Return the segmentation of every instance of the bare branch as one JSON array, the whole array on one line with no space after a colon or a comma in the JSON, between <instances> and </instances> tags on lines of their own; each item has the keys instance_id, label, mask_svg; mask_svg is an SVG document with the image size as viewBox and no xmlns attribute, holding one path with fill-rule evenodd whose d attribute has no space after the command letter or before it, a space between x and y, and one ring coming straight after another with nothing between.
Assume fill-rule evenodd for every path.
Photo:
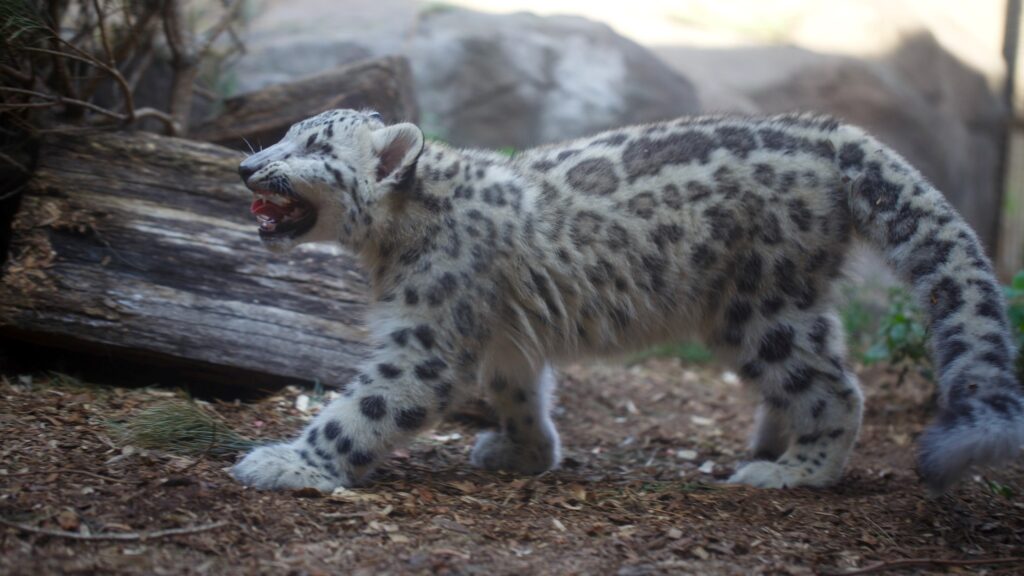
<instances>
[{"instance_id":1,"label":"bare branch","mask_svg":"<svg viewBox=\"0 0 1024 576\"><path fill-rule=\"evenodd\" d=\"M123 122L132 119L127 116L107 109L94 104L77 99L65 97L59 94L47 94L31 90L0 86L0 91L22 94L37 98L43 99L53 104L69 104L80 107ZM46 107L44 106L38 106L31 103L26 103L22 104L8 104L3 106L9 109L13 109L25 107Z\"/></svg>"},{"instance_id":2,"label":"bare branch","mask_svg":"<svg viewBox=\"0 0 1024 576\"><path fill-rule=\"evenodd\" d=\"M32 76L5 64L0 63L0 72L1 72L25 84L32 82Z\"/></svg>"},{"instance_id":3,"label":"bare branch","mask_svg":"<svg viewBox=\"0 0 1024 576\"><path fill-rule=\"evenodd\" d=\"M22 173L26 175L30 175L31 171L24 165L22 163L2 152L0 152L0 159L9 165L13 167Z\"/></svg>"},{"instance_id":4,"label":"bare branch","mask_svg":"<svg viewBox=\"0 0 1024 576\"><path fill-rule=\"evenodd\" d=\"M137 110L135 116L136 123L146 118L154 118L160 120L164 125L168 135L173 136L177 136L182 132L181 128L174 118L165 112L151 107L144 107Z\"/></svg>"},{"instance_id":5,"label":"bare branch","mask_svg":"<svg viewBox=\"0 0 1024 576\"><path fill-rule=\"evenodd\" d=\"M104 13L100 5L100 0L91 0L97 17L97 25L99 29L102 45L107 58L108 64L112 67L116 67L117 63L107 35Z\"/></svg>"},{"instance_id":6,"label":"bare branch","mask_svg":"<svg viewBox=\"0 0 1024 576\"><path fill-rule=\"evenodd\" d=\"M179 3L177 0L166 0L163 5L163 26L165 34L172 57L175 62L181 62L189 60L190 58L183 36L183 29Z\"/></svg>"},{"instance_id":7,"label":"bare branch","mask_svg":"<svg viewBox=\"0 0 1024 576\"><path fill-rule=\"evenodd\" d=\"M46 102L34 102L12 103L0 103L0 110L15 110L35 108L47 108L59 105L59 103L55 100L51 100Z\"/></svg>"},{"instance_id":8,"label":"bare branch","mask_svg":"<svg viewBox=\"0 0 1024 576\"><path fill-rule=\"evenodd\" d=\"M123 6L124 19L128 30L123 39L114 49L112 66L116 66L116 62L121 62L128 58L132 50L136 51L134 70L129 75L127 71L123 74L128 75L128 85L133 94L140 77L148 67L152 58L152 34L145 34L151 25L153 19L159 11L159 3L148 3L145 11L133 24L131 21L130 12L127 1ZM105 77L101 76L93 80L86 89L86 94L93 95L101 80ZM139 37L146 39L140 49Z\"/></svg>"},{"instance_id":9,"label":"bare branch","mask_svg":"<svg viewBox=\"0 0 1024 576\"><path fill-rule=\"evenodd\" d=\"M91 65L100 68L109 74L116 81L120 88L125 101L126 114L129 119L134 118L134 103L132 91L128 85L127 81L117 68L113 67L102 61L75 45L55 35L56 39L62 44L74 52L74 54L34 47L25 47L24 50L56 54L62 57L68 57ZM65 99L70 102L73 99Z\"/></svg>"},{"instance_id":10,"label":"bare branch","mask_svg":"<svg viewBox=\"0 0 1024 576\"><path fill-rule=\"evenodd\" d=\"M134 68L129 76L128 81L130 88L134 91L142 77L151 64L154 55L151 43L146 43L146 49L137 56Z\"/></svg>"},{"instance_id":11,"label":"bare branch","mask_svg":"<svg viewBox=\"0 0 1024 576\"><path fill-rule=\"evenodd\" d=\"M225 3L225 11L221 17L210 29L205 35L205 39L202 45L196 52L198 60L205 57L209 52L213 45L223 32L231 26L236 19L243 4L243 0L235 0L230 3Z\"/></svg>"}]
</instances>

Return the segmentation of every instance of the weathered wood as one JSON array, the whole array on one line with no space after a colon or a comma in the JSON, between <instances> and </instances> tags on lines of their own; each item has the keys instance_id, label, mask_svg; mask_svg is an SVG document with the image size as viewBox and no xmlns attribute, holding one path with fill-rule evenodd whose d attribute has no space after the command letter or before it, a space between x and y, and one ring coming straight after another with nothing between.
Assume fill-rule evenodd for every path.
<instances>
[{"instance_id":1,"label":"weathered wood","mask_svg":"<svg viewBox=\"0 0 1024 576\"><path fill-rule=\"evenodd\" d=\"M254 145L268 145L279 140L293 123L326 110L337 108L372 109L380 113L388 122L417 120L418 115L413 93L411 72L407 60L402 57L387 57L379 59L359 62L297 81L276 85L228 99L221 114L192 128L189 137L247 150L246 140Z\"/></svg>"},{"instance_id":2,"label":"weathered wood","mask_svg":"<svg viewBox=\"0 0 1024 576\"><path fill-rule=\"evenodd\" d=\"M366 286L352 259L329 246L304 247L288 255L274 255L261 248L248 208L252 196L240 183L235 170L242 154L218 146L152 135L122 133L62 136L43 143L37 172L29 183L13 226L12 248L0 282L0 337L29 338L60 346L98 345L113 353L151 354L162 362L175 361L211 369L238 370L331 385L344 383L366 351L362 326Z\"/></svg>"}]
</instances>

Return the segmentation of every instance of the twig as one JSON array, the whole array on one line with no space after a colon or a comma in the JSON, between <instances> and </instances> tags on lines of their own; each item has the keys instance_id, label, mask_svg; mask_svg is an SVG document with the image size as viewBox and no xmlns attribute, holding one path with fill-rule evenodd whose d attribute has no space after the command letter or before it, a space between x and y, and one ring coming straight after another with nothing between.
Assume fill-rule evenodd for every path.
<instances>
[{"instance_id":1,"label":"twig","mask_svg":"<svg viewBox=\"0 0 1024 576\"><path fill-rule=\"evenodd\" d=\"M58 105L58 101L50 100L46 102L34 102L12 103L0 103L0 110L19 110L33 108L43 108L52 107Z\"/></svg>"},{"instance_id":2,"label":"twig","mask_svg":"<svg viewBox=\"0 0 1024 576\"><path fill-rule=\"evenodd\" d=\"M32 76L21 71L13 67L0 63L0 71L14 78L24 84L30 83L32 80Z\"/></svg>"},{"instance_id":3,"label":"twig","mask_svg":"<svg viewBox=\"0 0 1024 576\"><path fill-rule=\"evenodd\" d=\"M0 201L4 201L17 195L25 188L25 184L22 184L0 195Z\"/></svg>"},{"instance_id":4,"label":"twig","mask_svg":"<svg viewBox=\"0 0 1024 576\"><path fill-rule=\"evenodd\" d=\"M194 91L195 95L199 96L207 100L214 101L218 100L221 97L214 91L204 87L197 84L194 87Z\"/></svg>"},{"instance_id":5,"label":"twig","mask_svg":"<svg viewBox=\"0 0 1024 576\"><path fill-rule=\"evenodd\" d=\"M129 85L134 91L138 83L151 64L154 54L151 42L147 42L135 58L135 62L128 79Z\"/></svg>"},{"instance_id":6,"label":"twig","mask_svg":"<svg viewBox=\"0 0 1024 576\"><path fill-rule=\"evenodd\" d=\"M20 162L8 155L0 151L0 159L21 172L26 175L30 175L31 171L24 165Z\"/></svg>"},{"instance_id":7,"label":"twig","mask_svg":"<svg viewBox=\"0 0 1024 576\"><path fill-rule=\"evenodd\" d=\"M59 530L54 530L39 528L0 518L0 523L26 532L77 540L96 541L112 540L121 541L140 541L171 536L196 533L215 529L226 526L228 522L219 522L191 527L187 527L140 533L120 533L84 534Z\"/></svg>"},{"instance_id":8,"label":"twig","mask_svg":"<svg viewBox=\"0 0 1024 576\"><path fill-rule=\"evenodd\" d=\"M101 40L108 63L111 67L115 67L117 63L107 35L104 14L100 6L100 0L93 0L92 2L97 18L97 25L99 29Z\"/></svg>"},{"instance_id":9,"label":"twig","mask_svg":"<svg viewBox=\"0 0 1024 576\"><path fill-rule=\"evenodd\" d=\"M136 122L146 118L155 118L161 121L164 125L169 136L178 136L181 132L181 128L177 121L167 113L157 109L149 107L144 107L136 110L134 118Z\"/></svg>"},{"instance_id":10,"label":"twig","mask_svg":"<svg viewBox=\"0 0 1024 576\"><path fill-rule=\"evenodd\" d=\"M46 102L28 102L22 103L0 104L0 110L7 109L41 108L70 103L83 107L120 122L132 123L147 118L156 118L163 123L169 135L174 136L180 134L180 126L169 114L154 108L146 107L135 110L133 116L118 113L88 102L56 95L51 95L29 90L0 86L0 91L22 94L46 100Z\"/></svg>"},{"instance_id":11,"label":"twig","mask_svg":"<svg viewBox=\"0 0 1024 576\"><path fill-rule=\"evenodd\" d=\"M70 78L70 73L65 60L65 53L57 50L58 44L61 40L59 33L54 30L51 26L58 26L62 18L62 3L58 2L49 2L49 14L50 22L48 27L51 35L47 42L53 48L49 52L52 58L54 75L62 93L74 98L78 95Z\"/></svg>"},{"instance_id":12,"label":"twig","mask_svg":"<svg viewBox=\"0 0 1024 576\"><path fill-rule=\"evenodd\" d=\"M24 46L19 49L23 51L41 53L70 58L79 61L90 64L93 62L85 58L75 55L48 48L43 48L35 46Z\"/></svg>"},{"instance_id":13,"label":"twig","mask_svg":"<svg viewBox=\"0 0 1024 576\"><path fill-rule=\"evenodd\" d=\"M100 68L110 74L118 85L124 98L124 103L128 120L130 121L134 120L134 101L132 92L125 78L116 67L106 63L57 35L57 39L64 45L75 52L80 55L80 59L92 65Z\"/></svg>"},{"instance_id":14,"label":"twig","mask_svg":"<svg viewBox=\"0 0 1024 576\"><path fill-rule=\"evenodd\" d=\"M127 33L114 49L113 62L122 62L128 57L130 52L134 50L136 65L131 74L132 78L128 78L128 84L133 93L140 77L147 67L152 56L152 35L142 33L150 28L150 24L159 9L159 2L148 3L146 11L132 24L129 7L126 1L123 5L123 16L125 25L128 29ZM86 93L93 94L103 77L101 76L89 84ZM145 42L140 49L139 37L145 37Z\"/></svg>"},{"instance_id":15,"label":"twig","mask_svg":"<svg viewBox=\"0 0 1024 576\"><path fill-rule=\"evenodd\" d=\"M12 477L49 474L52 473L65 473L83 475L106 481L118 483L134 483L131 481L110 477L82 470L63 468L49 470L40 470L12 473L0 475L0 479Z\"/></svg>"},{"instance_id":16,"label":"twig","mask_svg":"<svg viewBox=\"0 0 1024 576\"><path fill-rule=\"evenodd\" d=\"M849 576L876 573L886 571L923 566L934 566L957 567L1024 563L1024 557L1011 557L1007 558L976 559L964 560L950 560L923 558L886 561L851 571L833 571L822 573L832 576Z\"/></svg>"},{"instance_id":17,"label":"twig","mask_svg":"<svg viewBox=\"0 0 1024 576\"><path fill-rule=\"evenodd\" d=\"M77 99L65 97L59 94L51 95L31 90L0 86L0 91L23 94L42 99L55 104L71 104L82 107L117 120L126 121L130 119L130 117L107 109L94 104ZM4 105L8 108L18 108L23 106L16 104ZM42 107L37 105L25 107Z\"/></svg>"},{"instance_id":18,"label":"twig","mask_svg":"<svg viewBox=\"0 0 1024 576\"><path fill-rule=\"evenodd\" d=\"M243 4L243 0L236 0L229 4L225 3L225 10L219 21L214 24L206 34L206 37L201 47L196 51L197 59L205 57L221 34L232 24L237 17L239 11Z\"/></svg>"}]
</instances>

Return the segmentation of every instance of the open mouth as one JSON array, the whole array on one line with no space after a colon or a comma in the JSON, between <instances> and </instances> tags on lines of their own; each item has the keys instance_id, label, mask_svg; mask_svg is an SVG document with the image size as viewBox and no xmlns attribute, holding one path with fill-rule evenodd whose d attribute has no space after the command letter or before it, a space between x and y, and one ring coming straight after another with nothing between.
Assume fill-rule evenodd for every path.
<instances>
[{"instance_id":1,"label":"open mouth","mask_svg":"<svg viewBox=\"0 0 1024 576\"><path fill-rule=\"evenodd\" d=\"M256 217L259 228L259 234L262 239L266 239L282 237L294 237L302 234L312 228L316 221L317 213L312 204L296 196L278 194L270 191L254 190L255 197L250 209L252 214Z\"/></svg>"}]
</instances>

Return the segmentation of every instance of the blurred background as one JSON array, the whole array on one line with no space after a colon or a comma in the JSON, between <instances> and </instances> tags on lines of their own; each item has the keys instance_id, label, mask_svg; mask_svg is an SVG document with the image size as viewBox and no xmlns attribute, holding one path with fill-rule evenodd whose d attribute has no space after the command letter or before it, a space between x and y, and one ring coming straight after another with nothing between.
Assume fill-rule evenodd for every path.
<instances>
[{"instance_id":1,"label":"blurred background","mask_svg":"<svg viewBox=\"0 0 1024 576\"><path fill-rule=\"evenodd\" d=\"M253 3L246 35L248 50L225 80L230 91L246 91L368 57L401 53L410 59L422 125L429 132L458 145L521 148L586 134L613 126L697 113L771 113L794 110L824 111L864 126L901 152L954 201L998 259L1004 281L1024 263L1020 191L1008 142L1021 102L1012 96L1010 68L1016 60L1019 2L943 0L637 0L629 2L591 2L584 0L468 0L444 2L405 0L264 0Z\"/></svg>"}]
</instances>

